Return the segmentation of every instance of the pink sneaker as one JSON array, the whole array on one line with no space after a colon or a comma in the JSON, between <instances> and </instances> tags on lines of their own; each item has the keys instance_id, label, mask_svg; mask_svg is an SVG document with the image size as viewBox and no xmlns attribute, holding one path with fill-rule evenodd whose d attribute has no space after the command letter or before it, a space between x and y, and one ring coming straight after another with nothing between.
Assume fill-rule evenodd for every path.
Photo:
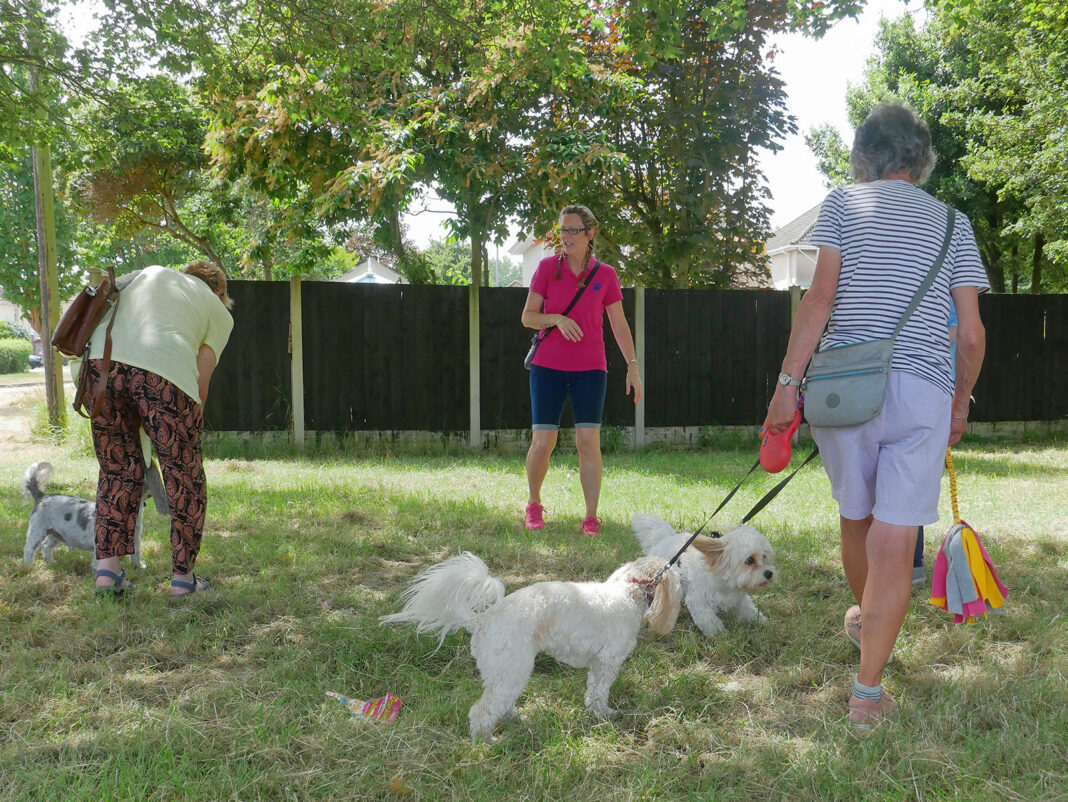
<instances>
[{"instance_id":1,"label":"pink sneaker","mask_svg":"<svg viewBox=\"0 0 1068 802\"><path fill-rule=\"evenodd\" d=\"M531 502L526 505L525 520L526 529L532 531L544 528L545 522L543 517L544 507L540 504Z\"/></svg>"},{"instance_id":2,"label":"pink sneaker","mask_svg":"<svg viewBox=\"0 0 1068 802\"><path fill-rule=\"evenodd\" d=\"M594 537L601 535L601 528L599 519L595 516L588 516L583 521L581 526L582 532L585 536Z\"/></svg>"}]
</instances>

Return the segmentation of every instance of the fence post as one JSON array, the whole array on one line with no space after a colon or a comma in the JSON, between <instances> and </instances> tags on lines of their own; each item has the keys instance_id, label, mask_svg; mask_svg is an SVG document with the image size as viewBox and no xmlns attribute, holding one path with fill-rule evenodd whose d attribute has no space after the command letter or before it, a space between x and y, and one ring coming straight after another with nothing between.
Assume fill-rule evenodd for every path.
<instances>
[{"instance_id":1,"label":"fence post","mask_svg":"<svg viewBox=\"0 0 1068 802\"><path fill-rule=\"evenodd\" d=\"M305 420L304 397L303 361L302 312L302 301L301 280L299 276L293 276L290 280L290 338L292 417L294 443L298 446L305 445Z\"/></svg>"},{"instance_id":2,"label":"fence post","mask_svg":"<svg viewBox=\"0 0 1068 802\"><path fill-rule=\"evenodd\" d=\"M638 361L640 375L644 382L645 350L645 288L638 285L635 289L635 355ZM634 433L633 448L639 449L645 446L645 407L646 401L644 391L642 397L635 406Z\"/></svg>"},{"instance_id":3,"label":"fence post","mask_svg":"<svg viewBox=\"0 0 1068 802\"><path fill-rule=\"evenodd\" d=\"M481 431L480 412L480 357L479 306L479 285L473 280L469 289L469 415L470 421L469 444L473 449L480 446Z\"/></svg>"}]
</instances>

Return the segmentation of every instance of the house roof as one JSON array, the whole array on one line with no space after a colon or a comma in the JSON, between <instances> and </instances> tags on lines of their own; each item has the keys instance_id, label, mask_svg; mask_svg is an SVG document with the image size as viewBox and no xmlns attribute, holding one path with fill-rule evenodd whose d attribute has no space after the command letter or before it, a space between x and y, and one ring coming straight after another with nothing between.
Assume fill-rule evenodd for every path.
<instances>
[{"instance_id":1,"label":"house roof","mask_svg":"<svg viewBox=\"0 0 1068 802\"><path fill-rule=\"evenodd\" d=\"M776 250L793 245L808 245L810 241L812 232L822 206L822 202L778 229L765 245L766 252L770 253Z\"/></svg>"},{"instance_id":2,"label":"house roof","mask_svg":"<svg viewBox=\"0 0 1068 802\"><path fill-rule=\"evenodd\" d=\"M508 254L520 255L535 244L537 240L532 236L528 236L519 238L508 247Z\"/></svg>"},{"instance_id":3,"label":"house roof","mask_svg":"<svg viewBox=\"0 0 1068 802\"><path fill-rule=\"evenodd\" d=\"M398 271L394 270L374 257L370 257L355 268L340 276L336 277L333 281L352 283L401 283L403 277Z\"/></svg>"}]
</instances>

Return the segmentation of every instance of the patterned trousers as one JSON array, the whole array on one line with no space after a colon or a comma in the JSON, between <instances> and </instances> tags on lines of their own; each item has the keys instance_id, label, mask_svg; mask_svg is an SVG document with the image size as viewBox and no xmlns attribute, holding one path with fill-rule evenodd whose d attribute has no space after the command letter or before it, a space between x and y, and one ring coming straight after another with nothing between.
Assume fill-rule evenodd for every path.
<instances>
[{"instance_id":1,"label":"patterned trousers","mask_svg":"<svg viewBox=\"0 0 1068 802\"><path fill-rule=\"evenodd\" d=\"M145 470L138 429L144 428L156 450L172 516L171 537L173 572L180 574L191 573L199 551L206 515L207 485L202 463L201 440L203 421L200 405L169 381L149 371L122 363L111 362L105 399L98 415L92 422L93 443L100 468L97 495L95 527L97 558L132 555L136 519L141 504ZM89 360L82 369L90 371L90 382L95 382L102 368L102 360Z\"/></svg>"}]
</instances>

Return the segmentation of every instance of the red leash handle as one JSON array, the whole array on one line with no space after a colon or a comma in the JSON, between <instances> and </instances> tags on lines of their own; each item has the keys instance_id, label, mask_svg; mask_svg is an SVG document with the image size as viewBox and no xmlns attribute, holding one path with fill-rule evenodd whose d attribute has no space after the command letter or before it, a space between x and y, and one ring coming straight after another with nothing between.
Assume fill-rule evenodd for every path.
<instances>
[{"instance_id":1,"label":"red leash handle","mask_svg":"<svg viewBox=\"0 0 1068 802\"><path fill-rule=\"evenodd\" d=\"M783 470L790 462L792 455L792 438L802 421L802 413L799 407L792 423L784 430L777 434L766 433L762 428L760 434L762 438L759 454L759 461L764 470L770 473L777 473Z\"/></svg>"}]
</instances>

